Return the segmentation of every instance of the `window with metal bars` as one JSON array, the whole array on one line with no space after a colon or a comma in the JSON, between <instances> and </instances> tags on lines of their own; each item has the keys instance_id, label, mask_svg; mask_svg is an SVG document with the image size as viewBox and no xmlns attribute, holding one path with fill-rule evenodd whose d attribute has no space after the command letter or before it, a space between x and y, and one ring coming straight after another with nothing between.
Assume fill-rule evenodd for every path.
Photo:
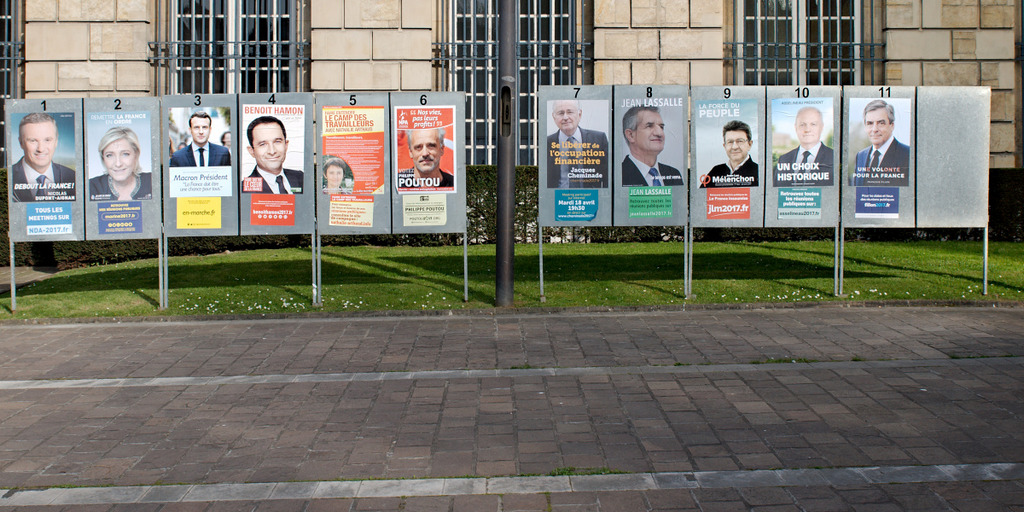
<instances>
[{"instance_id":1,"label":"window with metal bars","mask_svg":"<svg viewBox=\"0 0 1024 512\"><path fill-rule=\"evenodd\" d=\"M449 0L442 12L442 27L441 42L435 44L433 59L439 85L444 90L463 91L467 93L467 116L466 145L469 151L469 162L473 164L493 164L496 160L495 118L497 79L497 41L498 21L496 0ZM520 0L520 40L516 51L520 62L519 89L520 149L519 164L536 164L538 106L535 94L540 85L570 85L583 83L585 66L591 59L580 28L584 25L580 0Z\"/></svg>"},{"instance_id":2,"label":"window with metal bars","mask_svg":"<svg viewBox=\"0 0 1024 512\"><path fill-rule=\"evenodd\" d=\"M0 5L0 60L2 64L0 68L0 98L12 98L21 96L20 85L20 72L24 59L23 52L23 43L19 40L20 28L17 15L19 3L14 0L1 0Z\"/></svg>"},{"instance_id":3,"label":"window with metal bars","mask_svg":"<svg viewBox=\"0 0 1024 512\"><path fill-rule=\"evenodd\" d=\"M166 41L151 42L152 59L160 65L163 90L170 94L217 93L297 92L308 89L309 41L302 23L304 0L168 0L167 5Z\"/></svg>"},{"instance_id":4,"label":"window with metal bars","mask_svg":"<svg viewBox=\"0 0 1024 512\"><path fill-rule=\"evenodd\" d=\"M732 51L726 56L733 66L736 84L755 85L849 85L872 84L880 77L880 64L883 58L881 43L875 43L876 18L881 13L876 11L875 0L733 0L735 16L734 41L726 44Z\"/></svg>"}]
</instances>

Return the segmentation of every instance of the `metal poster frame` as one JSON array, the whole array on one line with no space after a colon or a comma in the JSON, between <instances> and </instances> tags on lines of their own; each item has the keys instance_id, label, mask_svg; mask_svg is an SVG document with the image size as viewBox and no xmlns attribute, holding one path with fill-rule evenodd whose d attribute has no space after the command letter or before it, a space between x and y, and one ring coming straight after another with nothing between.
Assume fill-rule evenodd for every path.
<instances>
[{"instance_id":1,"label":"metal poster frame","mask_svg":"<svg viewBox=\"0 0 1024 512\"><path fill-rule=\"evenodd\" d=\"M391 150L390 164L388 170L391 181L391 224L393 234L423 234L462 233L464 249L464 301L468 301L468 238L466 216L466 165L465 130L466 94L462 92L425 92L421 93L390 93L390 130L386 143ZM440 160L434 168L444 173L446 165L451 165L453 175L450 186L443 177L437 183L431 178L417 178L419 160L413 157L413 144L406 137L425 137L424 132L445 127L441 143L445 149L439 154L422 157Z\"/></svg>"},{"instance_id":2,"label":"metal poster frame","mask_svg":"<svg viewBox=\"0 0 1024 512\"><path fill-rule=\"evenodd\" d=\"M11 272L10 276L11 306L12 312L16 310L16 242L53 241L80 241L85 239L84 215L83 150L82 116L83 111L82 98L35 98L31 99L5 99L3 115L7 131L6 140L10 142L19 140L19 148L16 153L10 144L6 150L8 181L8 230ZM57 129L57 141L49 156L54 175L48 184L56 194L69 183L73 183L74 197L69 200L37 200L39 193L24 192L21 199L15 202L16 193L15 166L20 158L16 159L15 154L23 155L24 150L20 148L20 120L33 112L51 114ZM67 142L67 130L74 134L71 143ZM60 222L70 215L70 223ZM18 136L13 136L15 128L19 130ZM16 115L19 123L11 123ZM51 204L57 206L45 207L41 204ZM43 195L51 197L48 189ZM36 185L27 181L23 185Z\"/></svg>"}]
</instances>

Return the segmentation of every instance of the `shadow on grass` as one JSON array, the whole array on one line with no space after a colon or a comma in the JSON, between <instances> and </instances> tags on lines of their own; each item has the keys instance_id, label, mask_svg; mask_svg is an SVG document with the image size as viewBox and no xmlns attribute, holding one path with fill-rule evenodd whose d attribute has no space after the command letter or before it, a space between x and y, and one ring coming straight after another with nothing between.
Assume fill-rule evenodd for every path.
<instances>
[{"instance_id":1,"label":"shadow on grass","mask_svg":"<svg viewBox=\"0 0 1024 512\"><path fill-rule=\"evenodd\" d=\"M132 293L155 307L159 307L158 286L158 278L156 266L149 268L113 268L87 274L73 275L58 274L45 280L37 282L17 289L17 297L41 296L64 293L71 291L113 291L120 290ZM4 308L10 313L10 307Z\"/></svg>"}]
</instances>

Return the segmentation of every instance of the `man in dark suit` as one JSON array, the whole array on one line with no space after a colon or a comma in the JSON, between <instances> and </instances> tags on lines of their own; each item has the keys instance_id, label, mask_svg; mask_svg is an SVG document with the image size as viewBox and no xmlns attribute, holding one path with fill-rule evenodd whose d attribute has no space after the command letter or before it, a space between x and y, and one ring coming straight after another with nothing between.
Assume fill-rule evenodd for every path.
<instances>
[{"instance_id":1,"label":"man in dark suit","mask_svg":"<svg viewBox=\"0 0 1024 512\"><path fill-rule=\"evenodd\" d=\"M271 116L256 117L247 127L247 136L249 144L248 152L256 161L256 166L248 177L242 180L242 193L287 194L301 194L303 190L303 172L299 170L284 169L283 165L287 154L288 141L284 124L279 118Z\"/></svg>"},{"instance_id":2,"label":"man in dark suit","mask_svg":"<svg viewBox=\"0 0 1024 512\"><path fill-rule=\"evenodd\" d=\"M230 151L223 146L209 142L211 131L212 120L209 114L201 110L193 113L189 120L189 127L192 140L191 144L174 152L170 160L170 167L203 167L226 166L231 166Z\"/></svg>"},{"instance_id":3,"label":"man in dark suit","mask_svg":"<svg viewBox=\"0 0 1024 512\"><path fill-rule=\"evenodd\" d=\"M910 149L908 145L900 143L893 135L895 124L895 114L893 106L881 99L875 99L865 106L863 117L864 126L871 145L857 153L855 161L855 172L851 179L851 184L858 186L866 185L905 186L909 184L909 173ZM867 176L872 174L883 174L887 176Z\"/></svg>"},{"instance_id":4,"label":"man in dark suit","mask_svg":"<svg viewBox=\"0 0 1024 512\"><path fill-rule=\"evenodd\" d=\"M56 122L49 114L39 112L26 115L19 124L19 143L25 155L12 166L13 202L56 201L74 201L76 197L74 169L52 162L58 143L58 132Z\"/></svg>"},{"instance_id":5,"label":"man in dark suit","mask_svg":"<svg viewBox=\"0 0 1024 512\"><path fill-rule=\"evenodd\" d=\"M833 182L834 151L820 140L824 126L823 115L817 107L805 106L798 111L795 122L796 132L800 146L780 156L774 179L774 186L804 186L808 185L831 186Z\"/></svg>"},{"instance_id":6,"label":"man in dark suit","mask_svg":"<svg viewBox=\"0 0 1024 512\"><path fill-rule=\"evenodd\" d=\"M665 141L664 122L657 107L631 107L623 117L623 133L631 153L624 158L622 165L622 186L677 186L685 184L679 170L658 161L658 156L664 149Z\"/></svg>"},{"instance_id":7,"label":"man in dark suit","mask_svg":"<svg viewBox=\"0 0 1024 512\"><path fill-rule=\"evenodd\" d=\"M577 100L556 100L551 103L552 116L559 130L547 137L547 184L549 188L606 188L608 184L608 140L605 132L585 129L578 127L583 113L580 104Z\"/></svg>"},{"instance_id":8,"label":"man in dark suit","mask_svg":"<svg viewBox=\"0 0 1024 512\"><path fill-rule=\"evenodd\" d=\"M701 177L701 188L726 187L758 187L759 166L748 156L752 146L752 133L749 125L741 121L733 120L723 126L723 146L727 154L728 162L714 166L709 172Z\"/></svg>"}]
</instances>

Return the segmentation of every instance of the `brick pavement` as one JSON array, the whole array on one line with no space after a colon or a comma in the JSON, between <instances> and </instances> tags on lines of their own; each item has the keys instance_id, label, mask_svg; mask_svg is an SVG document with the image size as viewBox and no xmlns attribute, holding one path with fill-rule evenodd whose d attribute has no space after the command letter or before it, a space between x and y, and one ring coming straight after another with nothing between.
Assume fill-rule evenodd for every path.
<instances>
[{"instance_id":1,"label":"brick pavement","mask_svg":"<svg viewBox=\"0 0 1024 512\"><path fill-rule=\"evenodd\" d=\"M441 317L0 326L5 352L0 372L0 487L115 486L283 482L544 474L567 467L612 469L632 474L755 470L1024 463L1024 317L1020 310L971 308L823 308L784 310L623 313ZM481 494L477 495L246 501L235 500L153 505L152 510L316 510L726 510L759 507L772 510L1024 508L1021 479L993 482L965 478L943 482L674 489ZM777 360L821 361L791 364L749 364ZM130 506L108 502L98 511Z\"/></svg>"}]
</instances>

